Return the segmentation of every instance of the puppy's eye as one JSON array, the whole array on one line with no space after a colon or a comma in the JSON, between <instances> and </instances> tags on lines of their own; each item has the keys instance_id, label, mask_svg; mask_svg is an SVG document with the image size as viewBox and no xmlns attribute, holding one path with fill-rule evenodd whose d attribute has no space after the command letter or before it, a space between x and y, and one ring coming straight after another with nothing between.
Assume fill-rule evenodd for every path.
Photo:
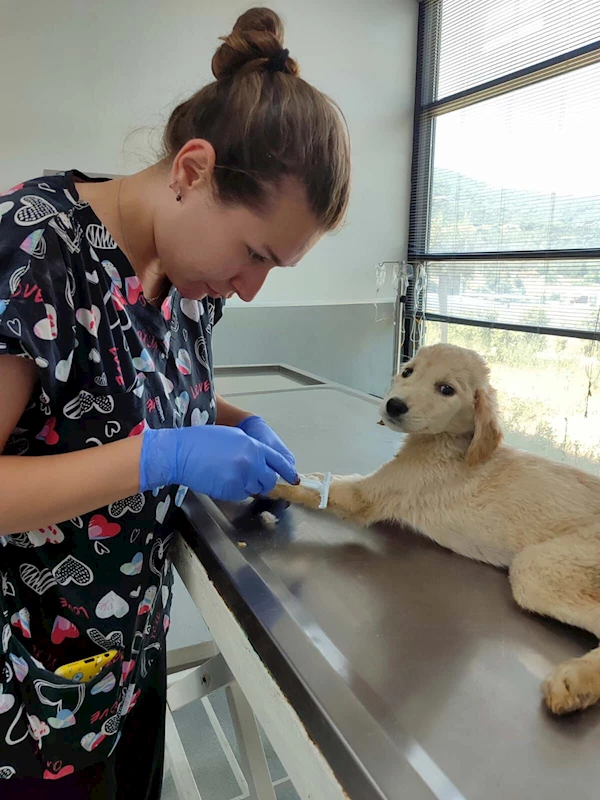
<instances>
[{"instance_id":1,"label":"puppy's eye","mask_svg":"<svg viewBox=\"0 0 600 800\"><path fill-rule=\"evenodd\" d=\"M403 378L407 378L411 375L413 374L413 369L409 367L409 368L404 369L400 376Z\"/></svg>"},{"instance_id":2,"label":"puppy's eye","mask_svg":"<svg viewBox=\"0 0 600 800\"><path fill-rule=\"evenodd\" d=\"M451 385L447 384L440 384L436 387L440 393L445 396L451 396L455 395L455 389Z\"/></svg>"}]
</instances>

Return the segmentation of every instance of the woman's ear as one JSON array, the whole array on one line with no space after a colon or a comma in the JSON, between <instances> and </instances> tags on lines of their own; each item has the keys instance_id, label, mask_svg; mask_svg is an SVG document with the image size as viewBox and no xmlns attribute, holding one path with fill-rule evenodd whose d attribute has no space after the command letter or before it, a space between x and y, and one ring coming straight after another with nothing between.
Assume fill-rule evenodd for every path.
<instances>
[{"instance_id":1,"label":"woman's ear","mask_svg":"<svg viewBox=\"0 0 600 800\"><path fill-rule=\"evenodd\" d=\"M202 139L190 139L176 155L171 166L171 181L176 182L184 195L189 191L205 186L211 187L216 160L216 153L211 143Z\"/></svg>"},{"instance_id":2,"label":"woman's ear","mask_svg":"<svg viewBox=\"0 0 600 800\"><path fill-rule=\"evenodd\" d=\"M485 389L478 389L474 395L475 428L472 440L466 454L466 458L468 466L474 466L488 460L500 444L503 437L497 410L496 392L493 388L489 387Z\"/></svg>"}]
</instances>

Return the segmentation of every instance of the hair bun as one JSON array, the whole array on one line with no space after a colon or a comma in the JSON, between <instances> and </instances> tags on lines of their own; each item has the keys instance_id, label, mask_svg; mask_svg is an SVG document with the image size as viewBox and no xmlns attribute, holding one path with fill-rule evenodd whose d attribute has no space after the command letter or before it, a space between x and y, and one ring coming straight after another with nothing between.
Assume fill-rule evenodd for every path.
<instances>
[{"instance_id":1,"label":"hair bun","mask_svg":"<svg viewBox=\"0 0 600 800\"><path fill-rule=\"evenodd\" d=\"M293 75L299 75L299 68L296 62L288 56L282 61L284 34L284 26L279 16L269 8L257 7L249 10L239 17L234 26L231 34L221 38L222 44L217 50L212 60L212 72L217 80L230 78L237 74L246 74L256 71L267 71L272 63L276 63L276 69L271 71L278 71Z\"/></svg>"}]
</instances>

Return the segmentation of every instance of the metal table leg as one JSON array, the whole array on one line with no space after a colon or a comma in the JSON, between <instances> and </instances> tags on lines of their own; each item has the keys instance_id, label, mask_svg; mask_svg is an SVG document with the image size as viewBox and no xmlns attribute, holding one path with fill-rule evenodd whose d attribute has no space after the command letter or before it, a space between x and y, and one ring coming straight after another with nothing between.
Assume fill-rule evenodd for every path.
<instances>
[{"instance_id":1,"label":"metal table leg","mask_svg":"<svg viewBox=\"0 0 600 800\"><path fill-rule=\"evenodd\" d=\"M240 753L241 766L247 781L249 790L249 800L277 800L266 758L257 721L250 705L237 683L233 683L226 688L226 694Z\"/></svg>"},{"instance_id":2,"label":"metal table leg","mask_svg":"<svg viewBox=\"0 0 600 800\"><path fill-rule=\"evenodd\" d=\"M172 652L169 661L170 674L180 671L186 673L179 680L169 680L167 719L167 754L176 787L180 800L201 800L188 760L171 713L196 700L206 698L217 689L225 688L226 695L240 754L241 770L248 786L248 800L277 800L271 778L256 718L245 696L233 677L221 653L205 659L211 651L203 645Z\"/></svg>"},{"instance_id":3,"label":"metal table leg","mask_svg":"<svg viewBox=\"0 0 600 800\"><path fill-rule=\"evenodd\" d=\"M166 738L167 744L166 753L170 769L175 785L179 800L202 800L193 775L192 771L174 721L169 708L167 706L166 717Z\"/></svg>"}]
</instances>

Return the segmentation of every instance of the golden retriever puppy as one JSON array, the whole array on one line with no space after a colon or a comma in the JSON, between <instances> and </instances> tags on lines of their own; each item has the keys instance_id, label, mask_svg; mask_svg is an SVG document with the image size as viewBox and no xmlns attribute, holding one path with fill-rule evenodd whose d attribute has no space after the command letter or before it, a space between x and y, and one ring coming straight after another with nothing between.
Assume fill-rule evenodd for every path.
<instances>
[{"instance_id":1,"label":"golden retriever puppy","mask_svg":"<svg viewBox=\"0 0 600 800\"><path fill-rule=\"evenodd\" d=\"M521 607L586 630L600 638L600 478L502 444L502 434L497 415L495 393L489 382L489 369L475 351L448 345L424 346L395 379L380 408L383 423L406 436L396 457L369 476L334 476L331 486L327 511L366 526L383 520L408 524L441 545L467 557L508 569L514 598ZM546 703L553 713L562 714L589 707L600 699L600 647L558 666L542 685ZM315 508L320 500L317 490L278 484L271 496Z\"/></svg>"}]
</instances>

